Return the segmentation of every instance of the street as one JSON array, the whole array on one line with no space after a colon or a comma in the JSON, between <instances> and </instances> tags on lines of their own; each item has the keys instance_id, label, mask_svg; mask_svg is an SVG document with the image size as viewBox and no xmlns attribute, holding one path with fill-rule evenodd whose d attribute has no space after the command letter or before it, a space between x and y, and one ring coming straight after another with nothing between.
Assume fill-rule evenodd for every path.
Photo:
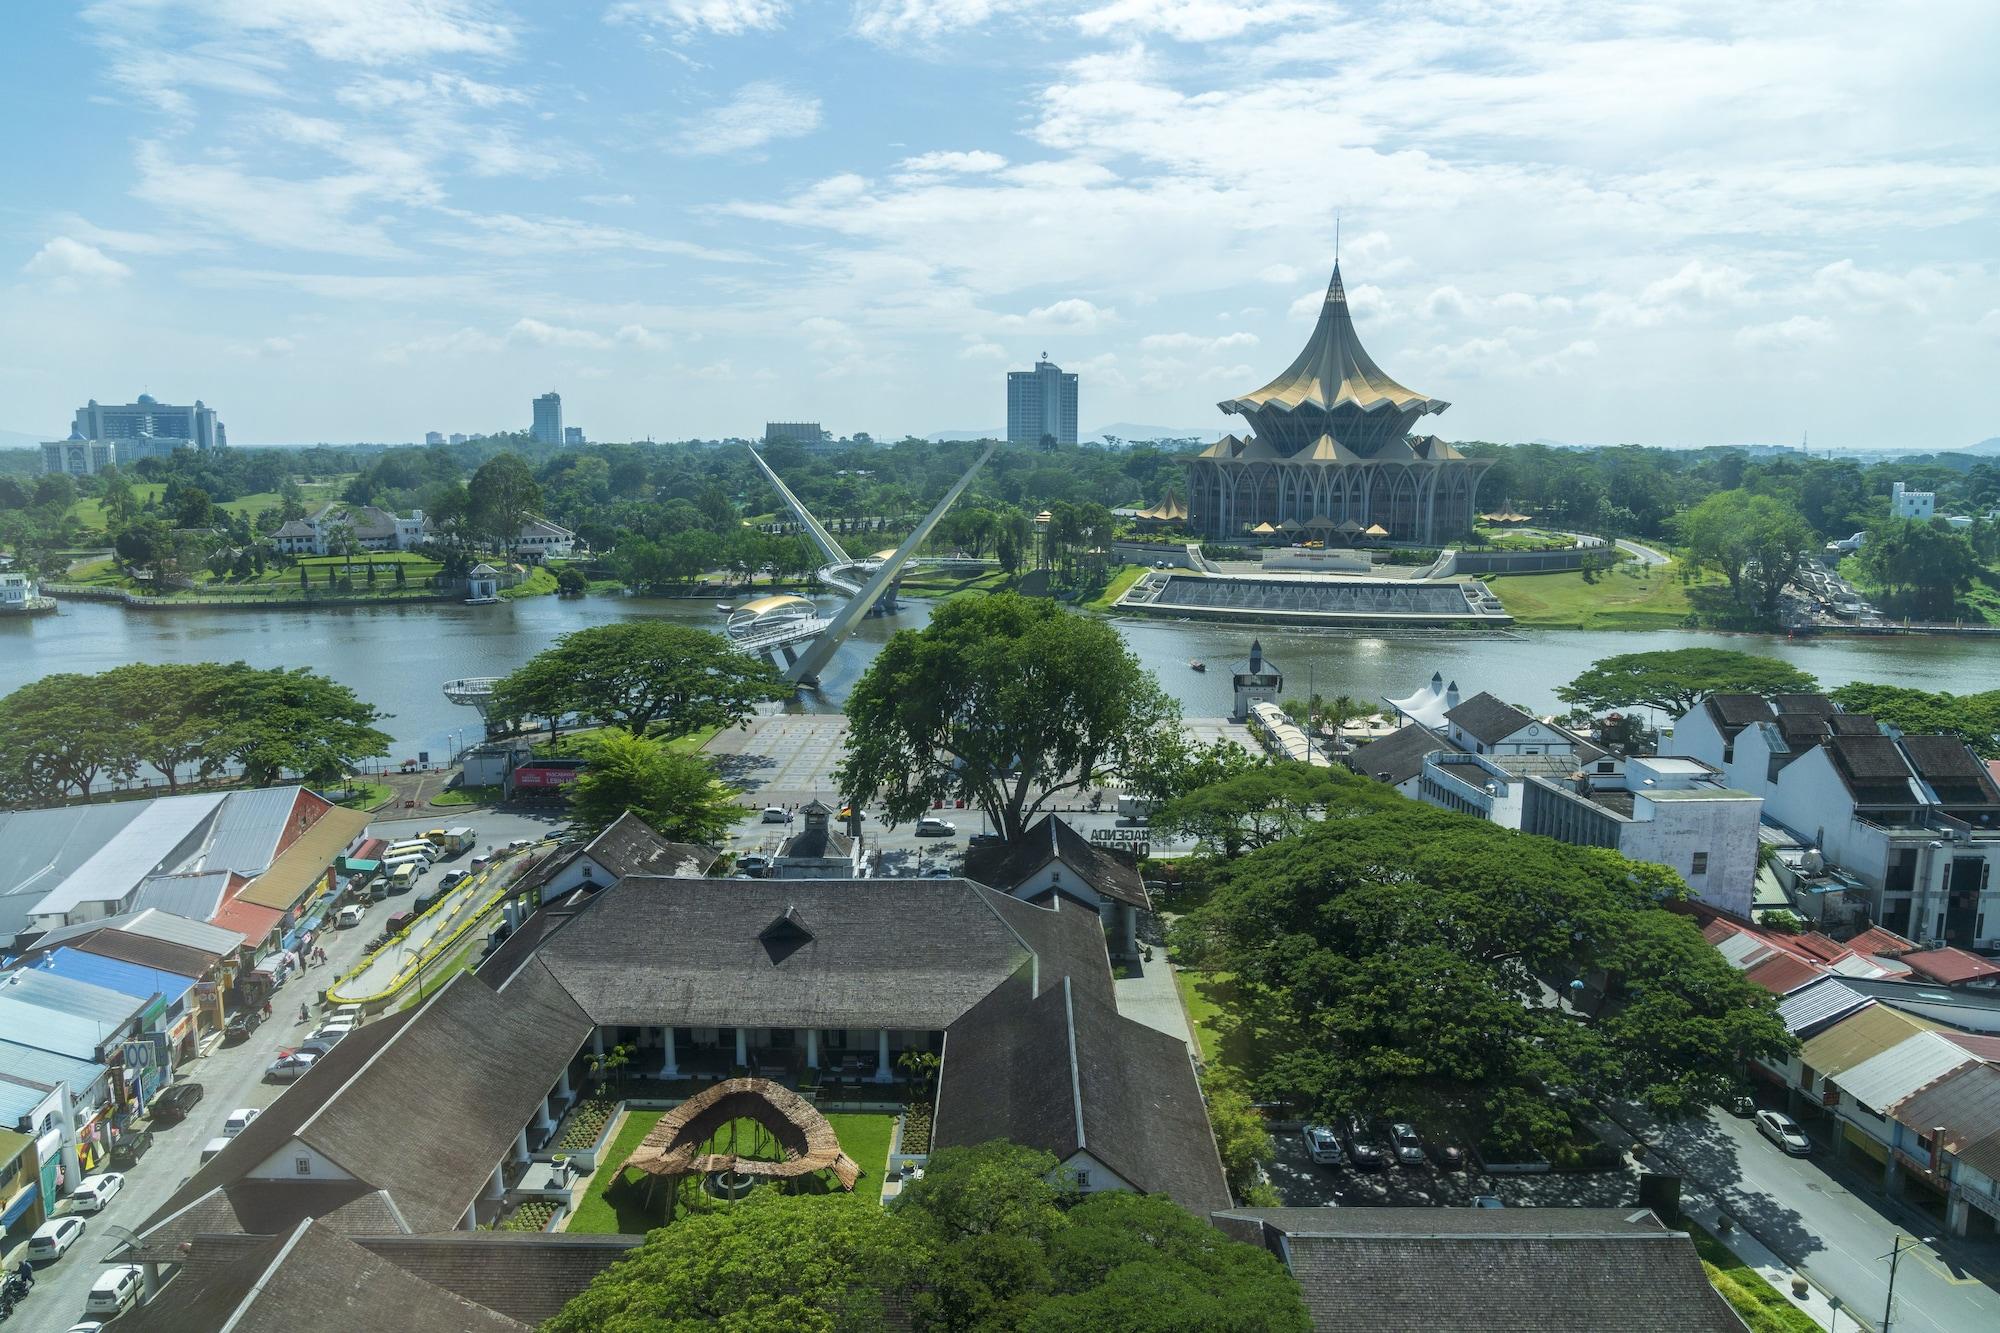
<instances>
[{"instance_id":1,"label":"street","mask_svg":"<svg viewBox=\"0 0 2000 1333\"><path fill-rule=\"evenodd\" d=\"M295 974L272 998L273 1016L239 1046L215 1046L176 1073L176 1081L201 1083L205 1094L184 1122L156 1130L151 1149L125 1177L124 1189L99 1213L88 1215L85 1236L59 1260L38 1270L36 1285L8 1322L8 1333L60 1333L82 1318L86 1295L123 1228L137 1227L199 1167L201 1147L220 1134L224 1120L236 1107L269 1107L290 1085L263 1082L262 1073L279 1049L305 1037L319 1018L304 1026L296 1022L300 1002L315 1003L318 992L354 963L390 914L404 909L396 897L369 906L363 924L344 931L328 930L320 938L330 963Z\"/></svg>"},{"instance_id":2,"label":"street","mask_svg":"<svg viewBox=\"0 0 2000 1333\"><path fill-rule=\"evenodd\" d=\"M1886 1215L1874 1198L1854 1193L1843 1180L1867 1188L1845 1165L1828 1169L1825 1148L1809 1159L1787 1156L1757 1133L1751 1120L1718 1112L1680 1125L1651 1127L1645 1135L1689 1183L1714 1197L1739 1224L1876 1328L1881 1324L1888 1277L1888 1256L1898 1234L1945 1239L1944 1226L1911 1207L1889 1204L1894 1216ZM1970 1253L1992 1263L1994 1245L1949 1241L1905 1249L1897 1273L1894 1333L1963 1333L2000 1328L2000 1294L1952 1261Z\"/></svg>"}]
</instances>

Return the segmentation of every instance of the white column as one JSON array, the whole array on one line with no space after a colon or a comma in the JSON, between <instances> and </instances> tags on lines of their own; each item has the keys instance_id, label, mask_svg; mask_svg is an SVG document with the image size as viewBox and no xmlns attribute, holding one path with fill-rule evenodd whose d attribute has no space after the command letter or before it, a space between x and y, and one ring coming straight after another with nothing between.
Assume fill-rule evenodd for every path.
<instances>
[{"instance_id":1,"label":"white column","mask_svg":"<svg viewBox=\"0 0 2000 1333\"><path fill-rule=\"evenodd\" d=\"M662 1029L663 1037L663 1061L659 1075L664 1079L677 1078L679 1073L677 1065L675 1031L673 1027L669 1026Z\"/></svg>"},{"instance_id":2,"label":"white column","mask_svg":"<svg viewBox=\"0 0 2000 1333\"><path fill-rule=\"evenodd\" d=\"M500 1169L496 1168L489 1177L486 1188L486 1197L490 1200L498 1201L504 1198L505 1186Z\"/></svg>"},{"instance_id":3,"label":"white column","mask_svg":"<svg viewBox=\"0 0 2000 1333\"><path fill-rule=\"evenodd\" d=\"M557 1089L557 1095L564 1100L568 1100L571 1094L571 1085L567 1066L561 1072Z\"/></svg>"},{"instance_id":4,"label":"white column","mask_svg":"<svg viewBox=\"0 0 2000 1333\"><path fill-rule=\"evenodd\" d=\"M476 1205L469 1208L460 1220L459 1229L470 1231L477 1230Z\"/></svg>"},{"instance_id":5,"label":"white column","mask_svg":"<svg viewBox=\"0 0 2000 1333\"><path fill-rule=\"evenodd\" d=\"M747 1029L739 1025L735 1030L735 1064L739 1066L747 1066L748 1060Z\"/></svg>"},{"instance_id":6,"label":"white column","mask_svg":"<svg viewBox=\"0 0 2000 1333\"><path fill-rule=\"evenodd\" d=\"M818 1039L817 1029L808 1027L805 1031L805 1062L807 1068L816 1070L819 1066Z\"/></svg>"},{"instance_id":7,"label":"white column","mask_svg":"<svg viewBox=\"0 0 2000 1333\"><path fill-rule=\"evenodd\" d=\"M553 1129L553 1123L549 1116L546 1098L538 1102L534 1126L536 1130L545 1135L551 1133Z\"/></svg>"},{"instance_id":8,"label":"white column","mask_svg":"<svg viewBox=\"0 0 2000 1333\"><path fill-rule=\"evenodd\" d=\"M518 1133L514 1145L513 1154L516 1165L525 1165L530 1159L526 1130L524 1129Z\"/></svg>"},{"instance_id":9,"label":"white column","mask_svg":"<svg viewBox=\"0 0 2000 1333\"><path fill-rule=\"evenodd\" d=\"M602 1028L593 1028L592 1037L592 1050L594 1055L601 1058L605 1055L606 1051Z\"/></svg>"},{"instance_id":10,"label":"white column","mask_svg":"<svg viewBox=\"0 0 2000 1333\"><path fill-rule=\"evenodd\" d=\"M878 1029L878 1068L873 1079L879 1083L889 1082L891 1078L889 1059L889 1029Z\"/></svg>"}]
</instances>

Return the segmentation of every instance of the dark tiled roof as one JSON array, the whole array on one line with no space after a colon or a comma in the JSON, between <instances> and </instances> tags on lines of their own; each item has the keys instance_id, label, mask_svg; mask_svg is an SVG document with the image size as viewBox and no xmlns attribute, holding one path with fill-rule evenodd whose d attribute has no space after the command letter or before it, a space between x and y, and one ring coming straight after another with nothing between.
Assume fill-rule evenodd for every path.
<instances>
[{"instance_id":1,"label":"dark tiled roof","mask_svg":"<svg viewBox=\"0 0 2000 1333\"><path fill-rule=\"evenodd\" d=\"M1720 693L1707 696L1703 702L1703 707L1719 731L1726 737L1735 737L1744 727L1773 720L1773 712L1770 705L1759 695L1743 693Z\"/></svg>"},{"instance_id":2,"label":"dark tiled roof","mask_svg":"<svg viewBox=\"0 0 2000 1333\"><path fill-rule=\"evenodd\" d=\"M519 892L541 887L581 858L587 857L608 873L612 880L639 874L694 878L704 876L720 855L714 849L695 844L676 843L663 838L635 814L627 811L587 842L569 844L545 856L516 886Z\"/></svg>"},{"instance_id":3,"label":"dark tiled roof","mask_svg":"<svg viewBox=\"0 0 2000 1333\"><path fill-rule=\"evenodd\" d=\"M1873 715L1858 713L1837 713L1824 718L1832 734L1841 735L1873 735L1881 733L1879 723Z\"/></svg>"},{"instance_id":4,"label":"dark tiled roof","mask_svg":"<svg viewBox=\"0 0 2000 1333\"><path fill-rule=\"evenodd\" d=\"M597 1023L606 1025L749 1026L941 1030L992 990L1030 956L1031 949L998 906L1016 900L965 880L817 879L716 882L637 876L595 894L566 924L551 932L539 955L556 978ZM771 921L794 905L811 924L814 939L793 950L774 951L758 936Z\"/></svg>"},{"instance_id":5,"label":"dark tiled roof","mask_svg":"<svg viewBox=\"0 0 2000 1333\"><path fill-rule=\"evenodd\" d=\"M2000 795L1981 760L1957 737L1942 735L1904 736L1900 744L1915 770L1936 793L1942 803L1949 805L2000 804Z\"/></svg>"},{"instance_id":6,"label":"dark tiled roof","mask_svg":"<svg viewBox=\"0 0 2000 1333\"><path fill-rule=\"evenodd\" d=\"M193 947L113 929L100 931L84 939L72 942L74 947L86 952L196 979L215 966L218 956Z\"/></svg>"},{"instance_id":7,"label":"dark tiled roof","mask_svg":"<svg viewBox=\"0 0 2000 1333\"><path fill-rule=\"evenodd\" d=\"M495 1231L361 1238L356 1243L415 1277L534 1327L550 1319L601 1272L640 1244L644 1237L633 1235L536 1234Z\"/></svg>"},{"instance_id":8,"label":"dark tiled roof","mask_svg":"<svg viewBox=\"0 0 2000 1333\"><path fill-rule=\"evenodd\" d=\"M1341 1208L1337 1209L1228 1210L1217 1219L1230 1222L1276 1215L1264 1232L1274 1251L1279 1237L1316 1329L1344 1333L1432 1333L1445 1329L1477 1329L1484 1333L1548 1333L1548 1329L1632 1333L1742 1333L1745 1326L1709 1283L1688 1237L1663 1229L1647 1210Z\"/></svg>"},{"instance_id":9,"label":"dark tiled roof","mask_svg":"<svg viewBox=\"0 0 2000 1333\"><path fill-rule=\"evenodd\" d=\"M804 860L833 860L852 863L855 840L847 834L832 826L809 826L783 840L777 854L780 858Z\"/></svg>"},{"instance_id":10,"label":"dark tiled roof","mask_svg":"<svg viewBox=\"0 0 2000 1333\"><path fill-rule=\"evenodd\" d=\"M1771 696L1772 709L1779 715L1796 714L1831 716L1838 712L1838 706L1826 694L1812 692L1808 693L1782 693Z\"/></svg>"},{"instance_id":11,"label":"dark tiled roof","mask_svg":"<svg viewBox=\"0 0 2000 1333\"><path fill-rule=\"evenodd\" d=\"M1422 772L1424 757L1438 751L1461 753L1461 747L1417 723L1410 723L1387 736L1357 748L1345 761L1349 767L1364 776L1399 785L1416 777Z\"/></svg>"},{"instance_id":12,"label":"dark tiled roof","mask_svg":"<svg viewBox=\"0 0 2000 1333\"><path fill-rule=\"evenodd\" d=\"M1911 773L1902 751L1894 740L1885 736L1834 736L1827 738L1824 746L1837 772L1859 806L1916 804L1917 798L1911 784Z\"/></svg>"},{"instance_id":13,"label":"dark tiled roof","mask_svg":"<svg viewBox=\"0 0 2000 1333\"><path fill-rule=\"evenodd\" d=\"M1055 814L1045 815L1026 831L1019 843L971 849L966 856L965 871L967 877L1011 892L1050 863L1059 860L1102 896L1150 911L1150 899L1135 861L1129 854L1095 845Z\"/></svg>"},{"instance_id":14,"label":"dark tiled roof","mask_svg":"<svg viewBox=\"0 0 2000 1333\"><path fill-rule=\"evenodd\" d=\"M1062 1160L1084 1151L1143 1192L1164 1194L1200 1215L1229 1203L1229 1193L1185 1042L1120 1016L1109 998L1094 998L1066 977L1031 997L1029 970L1024 968L947 1031L934 1141L938 1147L967 1146L998 1138L1047 1151Z\"/></svg>"},{"instance_id":15,"label":"dark tiled roof","mask_svg":"<svg viewBox=\"0 0 2000 1333\"><path fill-rule=\"evenodd\" d=\"M247 1249L240 1242L196 1240L179 1272L153 1301L106 1326L120 1331L127 1327L152 1333L209 1333L225 1327L236 1333L396 1333L420 1328L425 1333L506 1333L529 1326L425 1281L320 1224L307 1221Z\"/></svg>"},{"instance_id":16,"label":"dark tiled roof","mask_svg":"<svg viewBox=\"0 0 2000 1333\"><path fill-rule=\"evenodd\" d=\"M128 1251L113 1256L124 1262L178 1262L188 1244L201 1236L239 1235L250 1239L283 1235L308 1217L342 1234L369 1235L403 1231L406 1225L387 1194L364 1181L303 1181L242 1178L215 1188L146 1230Z\"/></svg>"},{"instance_id":17,"label":"dark tiled roof","mask_svg":"<svg viewBox=\"0 0 2000 1333\"><path fill-rule=\"evenodd\" d=\"M1831 733L1830 718L1815 714L1780 714L1774 723L1784 739L1787 748L1795 753L1811 748Z\"/></svg>"},{"instance_id":18,"label":"dark tiled roof","mask_svg":"<svg viewBox=\"0 0 2000 1333\"><path fill-rule=\"evenodd\" d=\"M1534 717L1508 704L1489 692L1482 691L1457 705L1446 713L1446 719L1484 743L1492 744L1502 740L1536 721Z\"/></svg>"}]
</instances>

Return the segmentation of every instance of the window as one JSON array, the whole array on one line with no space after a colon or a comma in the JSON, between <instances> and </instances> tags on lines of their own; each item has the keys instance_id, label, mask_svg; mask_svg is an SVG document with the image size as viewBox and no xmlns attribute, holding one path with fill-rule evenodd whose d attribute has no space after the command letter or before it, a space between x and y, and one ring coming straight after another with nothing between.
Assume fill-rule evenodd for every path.
<instances>
[{"instance_id":1,"label":"window","mask_svg":"<svg viewBox=\"0 0 2000 1333\"><path fill-rule=\"evenodd\" d=\"M1708 864L1708 853L1704 851L1697 851L1692 854L1691 873L1701 876L1707 872Z\"/></svg>"},{"instance_id":2,"label":"window","mask_svg":"<svg viewBox=\"0 0 2000 1333\"><path fill-rule=\"evenodd\" d=\"M302 1176L311 1174L311 1158L307 1155L302 1154L295 1157L295 1173Z\"/></svg>"},{"instance_id":3,"label":"window","mask_svg":"<svg viewBox=\"0 0 2000 1333\"><path fill-rule=\"evenodd\" d=\"M1078 1170L1075 1174L1075 1182L1078 1189L1089 1189L1089 1172L1086 1170Z\"/></svg>"},{"instance_id":4,"label":"window","mask_svg":"<svg viewBox=\"0 0 2000 1333\"><path fill-rule=\"evenodd\" d=\"M1615 772L1615 761L1606 760L1598 762L1596 766L1596 772L1600 774L1611 774Z\"/></svg>"},{"instance_id":5,"label":"window","mask_svg":"<svg viewBox=\"0 0 2000 1333\"><path fill-rule=\"evenodd\" d=\"M1734 755L1734 746L1733 741L1727 741L1723 748L1722 761L1725 765L1733 763Z\"/></svg>"}]
</instances>

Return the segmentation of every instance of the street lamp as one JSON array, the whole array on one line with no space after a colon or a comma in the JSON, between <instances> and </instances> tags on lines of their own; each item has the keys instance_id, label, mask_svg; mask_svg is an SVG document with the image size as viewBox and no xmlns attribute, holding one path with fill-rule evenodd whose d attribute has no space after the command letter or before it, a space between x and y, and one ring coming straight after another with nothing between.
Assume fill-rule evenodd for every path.
<instances>
[{"instance_id":1,"label":"street lamp","mask_svg":"<svg viewBox=\"0 0 2000 1333\"><path fill-rule=\"evenodd\" d=\"M1907 1237L1897 1232L1890 1255L1884 1256L1891 1264L1883 1319L1881 1325L1881 1333L1890 1333L1893 1313L1894 1290L1900 1256L1905 1250L1935 1243L1933 1238Z\"/></svg>"}]
</instances>

